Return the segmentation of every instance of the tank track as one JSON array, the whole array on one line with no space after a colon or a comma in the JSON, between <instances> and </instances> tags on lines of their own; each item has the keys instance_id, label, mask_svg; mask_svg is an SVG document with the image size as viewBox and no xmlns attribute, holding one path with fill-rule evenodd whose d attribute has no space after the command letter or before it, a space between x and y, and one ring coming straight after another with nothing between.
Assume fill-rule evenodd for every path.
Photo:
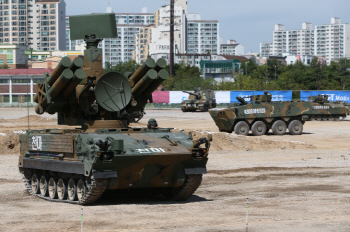
<instances>
[{"instance_id":1,"label":"tank track","mask_svg":"<svg viewBox=\"0 0 350 232\"><path fill-rule=\"evenodd\" d=\"M91 186L86 193L84 197L81 201L75 200L77 201L73 201L68 199L64 200L56 199L51 199L50 197L41 195L42 194L35 194L32 190L31 181L26 178L24 174L22 174L22 178L24 182L28 192L32 195L53 202L59 202L75 204L83 205L87 205L92 203L99 199L106 189L107 187L108 182L104 179L96 179L92 180L91 185Z\"/></svg>"},{"instance_id":2,"label":"tank track","mask_svg":"<svg viewBox=\"0 0 350 232\"><path fill-rule=\"evenodd\" d=\"M175 189L172 189L172 193L170 197L170 200L183 201L188 200L186 199L190 198L200 185L202 180L202 174L192 174L190 175L186 175L186 179L184 184L180 187Z\"/></svg>"}]
</instances>

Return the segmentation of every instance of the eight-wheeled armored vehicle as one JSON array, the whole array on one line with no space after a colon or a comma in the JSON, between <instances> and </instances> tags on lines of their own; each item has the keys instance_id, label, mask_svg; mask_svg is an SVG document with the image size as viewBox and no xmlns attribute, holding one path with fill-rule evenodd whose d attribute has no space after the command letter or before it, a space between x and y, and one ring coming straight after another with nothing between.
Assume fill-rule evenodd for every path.
<instances>
[{"instance_id":1,"label":"eight-wheeled armored vehicle","mask_svg":"<svg viewBox=\"0 0 350 232\"><path fill-rule=\"evenodd\" d=\"M251 103L249 103L241 97L237 97L238 103L234 103L233 107L222 109L211 109L209 112L221 132L235 132L236 134L243 135L248 135L249 131L252 131L253 135L262 135L267 134L270 128L275 135L283 135L288 128L290 135L298 135L302 134L304 122L308 120L339 120L340 117L345 118L349 113L349 111L342 102L329 102L326 96L316 96L310 99L312 101L289 101L271 102L271 94L265 92L265 95L255 95L251 96Z\"/></svg>"},{"instance_id":2,"label":"eight-wheeled armored vehicle","mask_svg":"<svg viewBox=\"0 0 350 232\"><path fill-rule=\"evenodd\" d=\"M173 200L187 200L201 184L202 174L206 173L206 167L210 138L193 139L191 133L173 132L171 128L130 128L128 125L134 115L142 115L147 101L152 102L152 93L170 74L164 69L166 62L162 59L156 61L149 59L129 78L115 72L105 74L102 65L102 50L97 47L102 38L117 38L115 14L93 14L93 15L70 16L71 39L85 39L87 48L84 52L84 59L77 57L72 61L65 56L51 74L46 73L43 83L37 84L37 91L34 99L37 104L35 111L39 114L46 112L50 114L58 113L58 125L68 125L78 127L71 129L59 129L27 130L25 134L20 135L20 153L18 166L28 191L32 194L47 200L87 205L95 202L106 190L121 189L139 189L156 191Z\"/></svg>"}]
</instances>

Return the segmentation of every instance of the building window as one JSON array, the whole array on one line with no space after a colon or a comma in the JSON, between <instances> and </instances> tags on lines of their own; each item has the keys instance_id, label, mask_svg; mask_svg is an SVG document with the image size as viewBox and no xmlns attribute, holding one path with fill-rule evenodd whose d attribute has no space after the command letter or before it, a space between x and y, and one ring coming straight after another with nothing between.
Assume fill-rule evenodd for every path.
<instances>
[{"instance_id":1,"label":"building window","mask_svg":"<svg viewBox=\"0 0 350 232\"><path fill-rule=\"evenodd\" d=\"M12 64L13 63L13 59L7 59L7 63Z\"/></svg>"}]
</instances>

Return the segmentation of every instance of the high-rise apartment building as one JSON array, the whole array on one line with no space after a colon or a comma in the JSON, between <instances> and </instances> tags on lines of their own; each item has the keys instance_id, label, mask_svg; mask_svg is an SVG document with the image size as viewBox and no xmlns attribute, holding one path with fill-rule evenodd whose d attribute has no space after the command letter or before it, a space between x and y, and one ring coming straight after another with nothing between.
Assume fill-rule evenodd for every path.
<instances>
[{"instance_id":1,"label":"high-rise apartment building","mask_svg":"<svg viewBox=\"0 0 350 232\"><path fill-rule=\"evenodd\" d=\"M314 30L311 23L302 23L302 30L285 30L285 26L280 24L276 24L273 34L273 42L265 42L260 44L260 52L262 56L266 55L280 56L284 53L288 53L296 55L315 56L319 56L324 57L328 65L331 61L335 61L343 57L347 57L350 58L350 24L341 22L340 18L331 18L331 23L326 25L317 25Z\"/></svg>"},{"instance_id":2,"label":"high-rise apartment building","mask_svg":"<svg viewBox=\"0 0 350 232\"><path fill-rule=\"evenodd\" d=\"M350 24L346 23L341 23L341 18L331 18L331 24L325 25L319 25L315 27L315 40L314 47L315 55L325 57L327 63L333 60L337 60L343 57L350 58Z\"/></svg>"},{"instance_id":3,"label":"high-rise apartment building","mask_svg":"<svg viewBox=\"0 0 350 232\"><path fill-rule=\"evenodd\" d=\"M219 22L216 20L189 20L187 24L187 39L188 37L187 46L187 53L200 54L220 54L219 31Z\"/></svg>"},{"instance_id":4,"label":"high-rise apartment building","mask_svg":"<svg viewBox=\"0 0 350 232\"><path fill-rule=\"evenodd\" d=\"M299 55L311 55L315 53L313 48L314 44L314 31L311 23L302 23L302 30L290 30L286 31L284 25L278 24L275 25L275 30L273 33L273 40L271 49L271 53L276 56L280 56L284 53L287 52ZM266 52L266 46L265 49Z\"/></svg>"},{"instance_id":5,"label":"high-rise apartment building","mask_svg":"<svg viewBox=\"0 0 350 232\"><path fill-rule=\"evenodd\" d=\"M133 52L132 59L136 61L136 63L141 63L147 59L149 52L149 48L148 44L150 43L151 39L151 35L152 29L154 26L152 23L151 25L141 28L139 34L135 34L134 40L135 48Z\"/></svg>"},{"instance_id":6,"label":"high-rise apartment building","mask_svg":"<svg viewBox=\"0 0 350 232\"><path fill-rule=\"evenodd\" d=\"M35 50L63 50L65 47L65 5L66 5L64 0L0 0L0 44L10 44L29 45L29 47Z\"/></svg>"}]
</instances>

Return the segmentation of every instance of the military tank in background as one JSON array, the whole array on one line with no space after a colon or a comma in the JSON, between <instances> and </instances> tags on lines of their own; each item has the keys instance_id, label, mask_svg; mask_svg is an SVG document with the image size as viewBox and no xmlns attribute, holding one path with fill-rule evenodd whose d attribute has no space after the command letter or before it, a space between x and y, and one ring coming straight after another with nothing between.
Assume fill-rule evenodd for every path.
<instances>
[{"instance_id":1,"label":"military tank in background","mask_svg":"<svg viewBox=\"0 0 350 232\"><path fill-rule=\"evenodd\" d=\"M198 110L202 112L206 112L210 109L212 108L216 108L216 102L215 95L214 91L213 91L209 89L204 90L200 90L200 87L196 87L193 92L183 91L184 93L188 93L189 95L188 99L183 101L181 104L181 110L184 112L194 112Z\"/></svg>"},{"instance_id":2,"label":"military tank in background","mask_svg":"<svg viewBox=\"0 0 350 232\"><path fill-rule=\"evenodd\" d=\"M272 95L266 91L264 95L255 95L251 96L251 103L249 103L241 97L237 97L238 103L234 103L233 107L222 109L213 109L209 110L211 116L221 132L234 132L239 135L248 135L250 130L256 136L267 134L270 128L275 135L281 135L285 134L287 129L291 135L298 135L302 134L304 122L310 120L338 120L349 115L349 110L344 106L343 102L329 102L326 96L315 96L309 99L311 101L289 101L271 102Z\"/></svg>"},{"instance_id":3,"label":"military tank in background","mask_svg":"<svg viewBox=\"0 0 350 232\"><path fill-rule=\"evenodd\" d=\"M117 38L115 14L93 14L93 15L70 16L71 40L83 39L87 42L83 60L79 57L72 61L65 56L51 74L46 73L44 81L37 85L37 92L34 99L38 104L35 109L36 113L58 114L58 124L76 126L72 129L59 129L27 130L25 134L20 134L20 153L18 166L24 182L29 193L50 201L72 203L85 205L95 202L106 190L123 189L139 189L162 193L167 198L175 200L186 200L193 194L201 183L202 174L206 173L206 166L211 137L194 140L191 133L172 132L172 128L131 128L127 125L133 120L133 115L143 114L145 106L148 101L152 102L152 93L170 74L164 69L166 62L162 58L156 62L150 58L129 78L115 72L105 74L102 65L102 50L98 48L98 43L104 38Z\"/></svg>"}]
</instances>

